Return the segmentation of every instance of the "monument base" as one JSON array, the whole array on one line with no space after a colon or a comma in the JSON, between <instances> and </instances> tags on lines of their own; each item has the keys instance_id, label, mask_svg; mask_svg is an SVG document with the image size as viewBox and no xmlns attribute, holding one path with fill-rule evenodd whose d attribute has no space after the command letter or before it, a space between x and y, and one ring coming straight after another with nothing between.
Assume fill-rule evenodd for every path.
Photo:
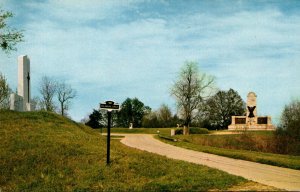
<instances>
[{"instance_id":1,"label":"monument base","mask_svg":"<svg viewBox=\"0 0 300 192\"><path fill-rule=\"evenodd\" d=\"M21 96L17 94L13 93L10 96L10 110L18 111L22 112L23 111L35 111L36 105L35 103L24 103L24 98Z\"/></svg>"},{"instance_id":2,"label":"monument base","mask_svg":"<svg viewBox=\"0 0 300 192\"><path fill-rule=\"evenodd\" d=\"M24 111L23 104L23 97L18 95L14 93L13 92L10 96L10 110L20 111Z\"/></svg>"},{"instance_id":3,"label":"monument base","mask_svg":"<svg viewBox=\"0 0 300 192\"><path fill-rule=\"evenodd\" d=\"M238 125L230 125L228 126L228 130L233 131L274 131L275 129L276 128L272 125L253 125L242 124Z\"/></svg>"},{"instance_id":4,"label":"monument base","mask_svg":"<svg viewBox=\"0 0 300 192\"><path fill-rule=\"evenodd\" d=\"M252 119L247 117L248 116L232 116L232 121L231 125L228 126L228 130L233 131L274 131L275 129L271 122L271 117L269 116L261 117L257 117Z\"/></svg>"}]
</instances>

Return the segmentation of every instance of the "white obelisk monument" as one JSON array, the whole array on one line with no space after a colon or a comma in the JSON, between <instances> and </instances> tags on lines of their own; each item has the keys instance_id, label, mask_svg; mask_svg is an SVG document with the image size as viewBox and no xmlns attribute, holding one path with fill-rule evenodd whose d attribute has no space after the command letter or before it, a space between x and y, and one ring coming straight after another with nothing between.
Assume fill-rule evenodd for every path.
<instances>
[{"instance_id":1,"label":"white obelisk monument","mask_svg":"<svg viewBox=\"0 0 300 192\"><path fill-rule=\"evenodd\" d=\"M22 111L30 111L32 110L32 106L30 102L31 91L30 86L30 61L27 55L22 55L18 57L18 85L17 94L11 94L11 104L10 108L11 110Z\"/></svg>"},{"instance_id":2,"label":"white obelisk monument","mask_svg":"<svg viewBox=\"0 0 300 192\"><path fill-rule=\"evenodd\" d=\"M22 97L23 97L23 111L30 111L30 70L30 62L29 58L25 55L22 55L18 57L18 95Z\"/></svg>"}]
</instances>

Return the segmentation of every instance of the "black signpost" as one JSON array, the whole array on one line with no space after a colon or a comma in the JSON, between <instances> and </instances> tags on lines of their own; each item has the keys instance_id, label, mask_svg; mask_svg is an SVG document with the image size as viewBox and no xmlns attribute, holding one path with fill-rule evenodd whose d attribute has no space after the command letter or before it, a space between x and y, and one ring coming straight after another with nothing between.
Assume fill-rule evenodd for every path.
<instances>
[{"instance_id":1,"label":"black signpost","mask_svg":"<svg viewBox=\"0 0 300 192\"><path fill-rule=\"evenodd\" d=\"M111 114L112 110L119 110L120 108L119 104L115 103L112 101L107 101L104 103L100 104L100 109L104 109L107 110L108 117L108 121L107 136L107 159L106 164L109 165L110 161L110 136L111 120Z\"/></svg>"}]
</instances>

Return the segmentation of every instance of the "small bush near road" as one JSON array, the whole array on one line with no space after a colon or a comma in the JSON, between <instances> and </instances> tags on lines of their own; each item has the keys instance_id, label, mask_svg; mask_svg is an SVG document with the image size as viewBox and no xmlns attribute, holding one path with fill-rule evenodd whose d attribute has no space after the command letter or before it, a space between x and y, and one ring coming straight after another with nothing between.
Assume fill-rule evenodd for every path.
<instances>
[{"instance_id":1,"label":"small bush near road","mask_svg":"<svg viewBox=\"0 0 300 192\"><path fill-rule=\"evenodd\" d=\"M181 128L177 128L179 129L175 129L175 135L182 135L183 133L183 129Z\"/></svg>"},{"instance_id":2,"label":"small bush near road","mask_svg":"<svg viewBox=\"0 0 300 192\"><path fill-rule=\"evenodd\" d=\"M205 128L191 127L189 129L189 133L192 134L209 134L209 130ZM183 133L183 129L181 128L177 128L179 129L175 129L175 134L178 135L182 135Z\"/></svg>"},{"instance_id":3,"label":"small bush near road","mask_svg":"<svg viewBox=\"0 0 300 192\"><path fill-rule=\"evenodd\" d=\"M190 131L189 129L190 133L191 134L209 134L209 133L208 129L204 128L190 127Z\"/></svg>"}]
</instances>

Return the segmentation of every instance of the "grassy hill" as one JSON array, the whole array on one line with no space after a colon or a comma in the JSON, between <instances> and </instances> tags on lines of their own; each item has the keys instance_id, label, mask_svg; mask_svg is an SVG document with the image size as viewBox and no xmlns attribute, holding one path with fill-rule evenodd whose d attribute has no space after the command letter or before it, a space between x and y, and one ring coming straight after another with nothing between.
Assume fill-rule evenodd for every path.
<instances>
[{"instance_id":1,"label":"grassy hill","mask_svg":"<svg viewBox=\"0 0 300 192\"><path fill-rule=\"evenodd\" d=\"M142 191L147 190L156 191L193 190L226 189L236 185L240 185L248 181L242 178L230 175L221 171L201 166L180 161L172 160L153 154L129 148L123 145L117 140L112 140L111 151L111 158L112 162L110 166L105 166L106 158L106 140L99 132L55 114L44 112L26 112L0 111L0 191L85 191L98 190L105 191L128 190Z\"/></svg>"}]
</instances>

